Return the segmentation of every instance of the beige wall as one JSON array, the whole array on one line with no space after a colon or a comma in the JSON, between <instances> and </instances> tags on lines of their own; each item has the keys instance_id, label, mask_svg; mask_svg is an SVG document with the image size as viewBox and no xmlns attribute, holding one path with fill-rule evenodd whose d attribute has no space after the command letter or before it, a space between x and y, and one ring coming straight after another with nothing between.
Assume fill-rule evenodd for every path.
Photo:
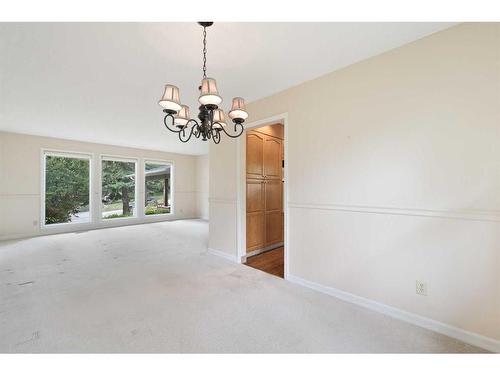
<instances>
[{"instance_id":1,"label":"beige wall","mask_svg":"<svg viewBox=\"0 0 500 375\"><path fill-rule=\"evenodd\" d=\"M462 24L269 97L249 104L250 123L288 112L288 146L289 272L292 276L369 299L490 338L500 340L500 24ZM226 167L211 166L211 198L226 199L229 206L223 219L211 214L211 228L237 221L236 208L236 150L233 144L221 142L213 159L226 159ZM225 238L218 228L218 232L210 232L210 244L224 246L224 251L237 255L237 239L231 230ZM416 279L427 283L428 297L415 294Z\"/></svg>"},{"instance_id":2,"label":"beige wall","mask_svg":"<svg viewBox=\"0 0 500 375\"><path fill-rule=\"evenodd\" d=\"M165 220L200 217L202 213L198 209L197 202L201 201L199 187L203 185L202 180L204 176L197 176L197 157L193 156L113 146L51 138L0 132L0 239L14 238L81 229ZM98 163L101 154L137 158L140 166L145 159L173 161L174 167L174 214L157 217L134 218L117 221L109 221L97 223L97 216L94 224L75 224L69 226L40 228L41 206L41 152L43 148L65 151L73 151L89 153L93 154L93 165L92 182L94 203L98 204L99 200L98 192L100 182L97 177ZM138 201L142 201L144 194L144 186L138 184ZM141 167L138 167L138 180L141 181L143 177Z\"/></svg>"},{"instance_id":3,"label":"beige wall","mask_svg":"<svg viewBox=\"0 0 500 375\"><path fill-rule=\"evenodd\" d=\"M206 155L201 155L196 158L196 167L197 173L196 178L197 208L197 212L199 217L205 220L209 220L209 200L208 202L209 194L209 158L208 154Z\"/></svg>"},{"instance_id":4,"label":"beige wall","mask_svg":"<svg viewBox=\"0 0 500 375\"><path fill-rule=\"evenodd\" d=\"M236 141L226 137L221 140L220 144L216 145L211 143L209 146L209 153L211 162L209 172L209 208L210 212L209 233L209 248L229 255L236 259L237 223L236 215L237 203L236 205L237 190L236 171L237 173Z\"/></svg>"}]
</instances>

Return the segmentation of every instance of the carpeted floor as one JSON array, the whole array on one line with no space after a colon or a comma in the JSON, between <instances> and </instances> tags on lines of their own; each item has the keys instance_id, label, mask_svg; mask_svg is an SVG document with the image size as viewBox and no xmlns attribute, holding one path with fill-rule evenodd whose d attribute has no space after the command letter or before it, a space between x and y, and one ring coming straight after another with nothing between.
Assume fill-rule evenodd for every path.
<instances>
[{"instance_id":1,"label":"carpeted floor","mask_svg":"<svg viewBox=\"0 0 500 375\"><path fill-rule=\"evenodd\" d=\"M123 227L49 236L0 243L0 352L300 352L477 352L481 350L447 337L385 316L296 285L254 269L206 253L208 229L206 221L188 220Z\"/></svg>"}]
</instances>

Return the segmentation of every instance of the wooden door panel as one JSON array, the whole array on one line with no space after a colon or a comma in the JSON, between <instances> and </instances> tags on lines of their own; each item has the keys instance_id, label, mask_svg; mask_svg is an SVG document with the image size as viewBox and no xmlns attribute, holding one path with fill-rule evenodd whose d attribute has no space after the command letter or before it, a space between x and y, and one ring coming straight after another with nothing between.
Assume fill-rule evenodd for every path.
<instances>
[{"instance_id":1,"label":"wooden door panel","mask_svg":"<svg viewBox=\"0 0 500 375\"><path fill-rule=\"evenodd\" d=\"M266 180L264 185L265 187L265 207L266 211L275 210L282 211L282 184L280 180Z\"/></svg>"},{"instance_id":2,"label":"wooden door panel","mask_svg":"<svg viewBox=\"0 0 500 375\"><path fill-rule=\"evenodd\" d=\"M277 179L281 179L281 140L274 138L270 137L266 137L264 141L264 174L265 178Z\"/></svg>"},{"instance_id":3,"label":"wooden door panel","mask_svg":"<svg viewBox=\"0 0 500 375\"><path fill-rule=\"evenodd\" d=\"M246 139L246 163L247 177L254 178L263 178L264 174L263 164L264 162L264 152L263 148L264 142L264 135L254 132L248 132Z\"/></svg>"},{"instance_id":4,"label":"wooden door panel","mask_svg":"<svg viewBox=\"0 0 500 375\"><path fill-rule=\"evenodd\" d=\"M247 213L255 212L264 210L264 180L247 180Z\"/></svg>"},{"instance_id":5,"label":"wooden door panel","mask_svg":"<svg viewBox=\"0 0 500 375\"><path fill-rule=\"evenodd\" d=\"M258 211L260 212L248 213L246 219L246 232L247 252L250 251L260 249L264 247L265 235L265 215L263 211Z\"/></svg>"},{"instance_id":6,"label":"wooden door panel","mask_svg":"<svg viewBox=\"0 0 500 375\"><path fill-rule=\"evenodd\" d=\"M282 216L281 211L273 211L269 212L266 212L265 217L266 235L265 246L269 246L277 243L282 242L282 225L281 221Z\"/></svg>"}]
</instances>

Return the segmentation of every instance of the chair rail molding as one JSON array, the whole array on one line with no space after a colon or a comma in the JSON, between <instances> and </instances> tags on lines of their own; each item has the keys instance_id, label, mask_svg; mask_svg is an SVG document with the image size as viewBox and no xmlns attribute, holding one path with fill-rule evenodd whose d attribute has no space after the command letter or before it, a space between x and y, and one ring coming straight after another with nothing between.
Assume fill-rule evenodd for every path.
<instances>
[{"instance_id":1,"label":"chair rail molding","mask_svg":"<svg viewBox=\"0 0 500 375\"><path fill-rule=\"evenodd\" d=\"M397 215L409 216L430 217L450 219L493 222L500 222L500 210L494 210L460 209L429 209L401 207L368 206L358 205L334 204L303 203L292 202L288 202L288 207L296 209L325 210L374 214Z\"/></svg>"}]
</instances>

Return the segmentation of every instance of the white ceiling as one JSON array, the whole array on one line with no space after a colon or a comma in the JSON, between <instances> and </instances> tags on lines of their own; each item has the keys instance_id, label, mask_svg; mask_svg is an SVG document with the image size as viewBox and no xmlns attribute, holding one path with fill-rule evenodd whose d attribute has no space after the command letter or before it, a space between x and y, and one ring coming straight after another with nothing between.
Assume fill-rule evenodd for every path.
<instances>
[{"instance_id":1,"label":"white ceiling","mask_svg":"<svg viewBox=\"0 0 500 375\"><path fill-rule=\"evenodd\" d=\"M182 102L190 106L192 118L196 116L197 90L201 76L201 27L194 23L37 23L11 24L2 23L0 29L0 130L191 154L205 154L208 149L207 144L201 141L184 144L163 127L161 108L156 104L162 93L164 83L176 84L180 89ZM217 79L220 92L226 101L222 105L226 111L232 97L241 96L250 101L267 96L305 81L412 41L453 25L449 23L216 23L208 31L208 75ZM231 141L224 137L223 142Z\"/></svg>"}]
</instances>

